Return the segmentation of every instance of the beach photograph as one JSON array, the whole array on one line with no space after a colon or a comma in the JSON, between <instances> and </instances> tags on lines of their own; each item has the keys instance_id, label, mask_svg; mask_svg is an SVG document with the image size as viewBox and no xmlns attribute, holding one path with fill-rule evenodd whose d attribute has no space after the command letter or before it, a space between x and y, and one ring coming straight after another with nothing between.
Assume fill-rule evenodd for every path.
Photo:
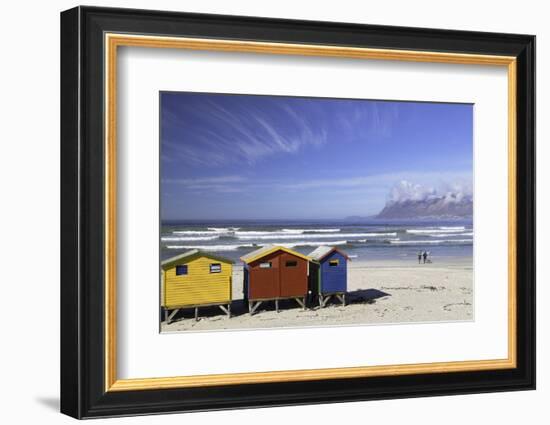
<instances>
[{"instance_id":1,"label":"beach photograph","mask_svg":"<svg viewBox=\"0 0 550 425\"><path fill-rule=\"evenodd\" d=\"M186 92L160 92L160 236L159 281L151 283L159 286L159 326L162 333L256 329L426 323L474 320L473 209L473 104Z\"/></svg>"}]
</instances>

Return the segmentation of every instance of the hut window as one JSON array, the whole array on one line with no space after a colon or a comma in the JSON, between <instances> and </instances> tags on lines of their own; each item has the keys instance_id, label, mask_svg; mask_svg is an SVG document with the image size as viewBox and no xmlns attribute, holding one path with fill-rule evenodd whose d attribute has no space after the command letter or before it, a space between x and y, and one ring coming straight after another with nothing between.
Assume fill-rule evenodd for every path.
<instances>
[{"instance_id":1,"label":"hut window","mask_svg":"<svg viewBox=\"0 0 550 425\"><path fill-rule=\"evenodd\" d=\"M259 266L261 268L270 268L272 267L272 263L270 262L262 262L264 263L260 263Z\"/></svg>"},{"instance_id":2,"label":"hut window","mask_svg":"<svg viewBox=\"0 0 550 425\"><path fill-rule=\"evenodd\" d=\"M220 273L221 271L221 264L219 263L212 263L214 264L210 264L210 273Z\"/></svg>"},{"instance_id":3,"label":"hut window","mask_svg":"<svg viewBox=\"0 0 550 425\"><path fill-rule=\"evenodd\" d=\"M177 265L176 268L176 275L187 275L188 273L188 266L186 265Z\"/></svg>"},{"instance_id":4,"label":"hut window","mask_svg":"<svg viewBox=\"0 0 550 425\"><path fill-rule=\"evenodd\" d=\"M297 261L286 261L286 267L297 267Z\"/></svg>"},{"instance_id":5,"label":"hut window","mask_svg":"<svg viewBox=\"0 0 550 425\"><path fill-rule=\"evenodd\" d=\"M329 262L329 266L332 267L337 267L339 264L339 260L330 260Z\"/></svg>"}]
</instances>

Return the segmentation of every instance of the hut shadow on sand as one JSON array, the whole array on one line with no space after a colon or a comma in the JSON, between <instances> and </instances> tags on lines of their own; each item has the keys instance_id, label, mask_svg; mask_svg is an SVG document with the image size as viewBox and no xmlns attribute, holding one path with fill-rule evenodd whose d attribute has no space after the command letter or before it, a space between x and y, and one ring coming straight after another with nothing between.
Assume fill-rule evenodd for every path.
<instances>
[{"instance_id":1,"label":"hut shadow on sand","mask_svg":"<svg viewBox=\"0 0 550 425\"><path fill-rule=\"evenodd\" d=\"M376 300L378 299L391 296L391 294L381 291L377 289L361 289L359 290L346 292L345 297L345 305L375 304ZM334 297L331 297L322 309L332 305L346 308L341 304L341 300ZM314 302L310 302L308 306L311 309L319 309L318 305L314 305Z\"/></svg>"},{"instance_id":2,"label":"hut shadow on sand","mask_svg":"<svg viewBox=\"0 0 550 425\"><path fill-rule=\"evenodd\" d=\"M375 303L377 299L389 296L391 296L391 294L381 291L377 289L361 289L359 290L347 292L346 297L346 304L362 304L364 303L371 304Z\"/></svg>"},{"instance_id":3,"label":"hut shadow on sand","mask_svg":"<svg viewBox=\"0 0 550 425\"><path fill-rule=\"evenodd\" d=\"M377 299L392 295L376 289L360 289L362 290L351 291L346 293L346 305L371 304L375 303ZM226 320L226 315L216 306L206 306L200 308L199 318L204 319L213 319L217 318ZM242 300L234 300L231 304L231 316L234 317L245 315L249 315L248 305ZM171 321L173 323L183 320L194 319L194 309L181 309ZM279 311L302 309L294 300L279 300ZM266 302L254 313L254 317L264 311L274 311L275 307L274 302ZM319 308L317 304L310 302L307 309L315 309ZM326 306L333 304L338 305L341 302L331 300Z\"/></svg>"}]
</instances>

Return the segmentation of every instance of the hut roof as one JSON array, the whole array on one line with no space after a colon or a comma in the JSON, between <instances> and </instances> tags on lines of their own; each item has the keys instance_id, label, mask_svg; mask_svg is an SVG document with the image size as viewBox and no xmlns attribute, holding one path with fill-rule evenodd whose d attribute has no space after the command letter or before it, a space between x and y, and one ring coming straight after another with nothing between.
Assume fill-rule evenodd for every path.
<instances>
[{"instance_id":1,"label":"hut roof","mask_svg":"<svg viewBox=\"0 0 550 425\"><path fill-rule=\"evenodd\" d=\"M282 246L272 245L267 245L263 247L249 253L245 255L240 258L244 263L248 264L266 256L277 251L283 251L285 252L303 259L307 261L311 261L309 257L298 252L292 250L288 248Z\"/></svg>"},{"instance_id":2,"label":"hut roof","mask_svg":"<svg viewBox=\"0 0 550 425\"><path fill-rule=\"evenodd\" d=\"M206 257L221 262L233 264L235 262L232 260L224 257L209 253L196 249L192 249L181 254L170 258L161 262L162 269L165 269L177 264L184 264L190 261L199 257Z\"/></svg>"},{"instance_id":3,"label":"hut roof","mask_svg":"<svg viewBox=\"0 0 550 425\"><path fill-rule=\"evenodd\" d=\"M317 248L308 254L308 255L312 260L316 261L320 261L323 259L331 253L336 251L337 252L344 256L348 261L349 259L348 255L343 252L337 248L336 247L328 246L320 246Z\"/></svg>"}]
</instances>

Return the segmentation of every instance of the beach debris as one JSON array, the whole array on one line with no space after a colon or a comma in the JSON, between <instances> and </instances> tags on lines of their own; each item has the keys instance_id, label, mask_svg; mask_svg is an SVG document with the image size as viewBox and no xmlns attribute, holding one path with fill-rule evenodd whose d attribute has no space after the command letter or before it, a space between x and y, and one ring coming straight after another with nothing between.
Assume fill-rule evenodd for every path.
<instances>
[{"instance_id":1,"label":"beach debris","mask_svg":"<svg viewBox=\"0 0 550 425\"><path fill-rule=\"evenodd\" d=\"M422 289L426 289L432 291L436 291L440 290L436 287L432 285L422 285L421 287Z\"/></svg>"},{"instance_id":2,"label":"beach debris","mask_svg":"<svg viewBox=\"0 0 550 425\"><path fill-rule=\"evenodd\" d=\"M448 311L452 311L454 306L471 306L471 303L465 301L460 303L455 303L447 304L443 306L443 310Z\"/></svg>"},{"instance_id":3,"label":"beach debris","mask_svg":"<svg viewBox=\"0 0 550 425\"><path fill-rule=\"evenodd\" d=\"M382 286L381 289L384 290L409 290L414 289L411 286L391 287Z\"/></svg>"}]
</instances>

